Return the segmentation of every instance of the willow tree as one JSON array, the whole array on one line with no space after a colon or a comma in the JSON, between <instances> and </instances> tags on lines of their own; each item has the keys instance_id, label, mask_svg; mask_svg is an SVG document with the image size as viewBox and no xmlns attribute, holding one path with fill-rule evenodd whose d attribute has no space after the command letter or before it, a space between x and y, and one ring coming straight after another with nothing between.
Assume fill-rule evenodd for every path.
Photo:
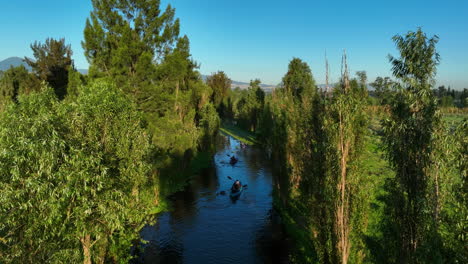
<instances>
[{"instance_id":1,"label":"willow tree","mask_svg":"<svg viewBox=\"0 0 468 264\"><path fill-rule=\"evenodd\" d=\"M436 67L439 63L439 55L436 51L437 35L429 39L423 31L419 29L415 32L409 32L403 36L399 35L394 36L393 38L401 57L389 56L394 77L398 80L398 89L390 104L390 115L383 123L385 144L388 158L396 173L395 179L388 184L392 202L387 203L387 213L393 229L387 234L389 238L393 236L397 246L393 262L420 263L422 255L421 251L428 242L429 238L434 231L434 223L431 216L432 212L428 197L428 186L431 177L431 173L434 132L439 122L439 118L436 114L437 105L431 90L436 72Z\"/></svg>"},{"instance_id":2,"label":"willow tree","mask_svg":"<svg viewBox=\"0 0 468 264\"><path fill-rule=\"evenodd\" d=\"M19 97L19 104L12 104L0 117L0 263L60 263L67 262L100 263L118 259L124 261L130 258L128 250L133 240L138 238L138 232L148 220L153 203L148 161L149 141L146 131L141 127L141 115L123 93L111 85L100 83L84 88L74 102L58 101L52 89L46 88L39 93Z\"/></svg>"}]
</instances>

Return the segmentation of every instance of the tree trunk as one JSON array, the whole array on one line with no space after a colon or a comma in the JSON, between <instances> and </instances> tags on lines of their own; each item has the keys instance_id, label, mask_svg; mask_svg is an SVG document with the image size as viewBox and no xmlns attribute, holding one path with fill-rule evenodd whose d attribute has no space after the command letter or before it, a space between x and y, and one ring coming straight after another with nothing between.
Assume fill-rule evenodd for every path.
<instances>
[{"instance_id":1,"label":"tree trunk","mask_svg":"<svg viewBox=\"0 0 468 264\"><path fill-rule=\"evenodd\" d=\"M436 202L435 209L434 218L436 225L437 226L438 226L439 218L440 206L440 202L439 183L439 170L440 168L438 164L437 164L436 168L435 179L435 204Z\"/></svg>"},{"instance_id":2,"label":"tree trunk","mask_svg":"<svg viewBox=\"0 0 468 264\"><path fill-rule=\"evenodd\" d=\"M346 192L347 161L349 152L350 142L345 139L345 135L344 126L342 119L342 115L343 114L339 113L340 122L339 139L339 148L341 152L341 158L340 163L341 167L340 180L338 185L338 189L340 193L339 203L336 211L337 216L338 240L338 248L341 255L341 263L346 264L348 260L350 247L349 242L349 209L348 200Z\"/></svg>"},{"instance_id":3,"label":"tree trunk","mask_svg":"<svg viewBox=\"0 0 468 264\"><path fill-rule=\"evenodd\" d=\"M84 256L83 264L92 264L91 259L91 254L90 250L91 246L91 239L89 234L81 238L80 240L82 244L83 250L83 258Z\"/></svg>"},{"instance_id":4,"label":"tree trunk","mask_svg":"<svg viewBox=\"0 0 468 264\"><path fill-rule=\"evenodd\" d=\"M177 81L176 84L175 97L174 110L177 110L178 97L179 89L179 81Z\"/></svg>"}]
</instances>

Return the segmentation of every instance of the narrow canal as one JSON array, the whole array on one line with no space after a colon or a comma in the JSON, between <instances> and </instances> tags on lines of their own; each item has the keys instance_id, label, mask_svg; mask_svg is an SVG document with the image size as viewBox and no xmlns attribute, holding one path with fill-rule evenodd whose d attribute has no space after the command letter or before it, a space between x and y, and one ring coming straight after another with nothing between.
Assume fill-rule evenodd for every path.
<instances>
[{"instance_id":1,"label":"narrow canal","mask_svg":"<svg viewBox=\"0 0 468 264\"><path fill-rule=\"evenodd\" d=\"M144 253L137 258L138 263L270 263L288 263L288 249L285 237L276 215L272 209L272 180L271 165L262 149L250 146L242 148L240 142L229 136L220 135L217 145L217 151L214 157L214 168L206 170L196 176L184 190L176 193L170 197L172 210L161 214L154 226L146 226L141 233L144 240L149 241L144 246ZM232 199L229 195L230 188L236 179L248 185L237 199ZM228 164L232 155L238 158L238 162L234 165Z\"/></svg>"}]
</instances>

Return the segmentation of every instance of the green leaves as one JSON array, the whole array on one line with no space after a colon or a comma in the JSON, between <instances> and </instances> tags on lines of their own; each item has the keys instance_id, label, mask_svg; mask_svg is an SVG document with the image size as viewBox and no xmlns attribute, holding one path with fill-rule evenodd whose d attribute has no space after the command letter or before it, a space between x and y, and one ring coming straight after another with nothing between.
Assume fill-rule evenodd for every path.
<instances>
[{"instance_id":1,"label":"green leaves","mask_svg":"<svg viewBox=\"0 0 468 264\"><path fill-rule=\"evenodd\" d=\"M66 145L64 140L60 135L66 129L55 111L57 100L52 89L46 87L43 92L29 96L20 96L18 105L12 105L1 115L0 142L0 201L0 234L4 242L0 244L3 252L0 256L1 262L30 262L30 259L43 260L48 259L50 253L61 250L64 246L59 246L63 238L60 237L61 229L57 228L63 220L63 215L55 213L60 210L60 197L63 190L63 175L56 170L63 164Z\"/></svg>"},{"instance_id":2,"label":"green leaves","mask_svg":"<svg viewBox=\"0 0 468 264\"><path fill-rule=\"evenodd\" d=\"M93 0L93 10L84 30L85 39L82 44L87 58L90 64L90 77L94 79L103 79L113 83L121 90L135 103L138 110L142 112L145 125L157 151L153 155L160 154L181 157L186 151L195 153L200 135L197 125L200 110L208 101L209 88L203 84L199 74L195 69L199 66L191 59L189 39L185 36L179 37L179 20L175 18L175 10L169 4L164 11L160 9L160 0L134 0L130 1L122 0L111 1ZM153 157L157 159L165 159L160 157Z\"/></svg>"},{"instance_id":3,"label":"green leaves","mask_svg":"<svg viewBox=\"0 0 468 264\"><path fill-rule=\"evenodd\" d=\"M118 85L134 85L139 83L131 78L143 69L137 69L137 64L141 63L142 58L150 56L150 63L146 65L146 73L151 72L152 62L154 58L159 64L172 52L179 35L179 21L174 19L175 10L169 6L163 13L159 8L160 2L156 0L146 1L139 0L127 1L112 1L92 0L94 9L91 13L91 18L87 20L84 35L85 39L82 43L85 55L92 66L95 75L103 74L115 78Z\"/></svg>"},{"instance_id":4,"label":"green leaves","mask_svg":"<svg viewBox=\"0 0 468 264\"><path fill-rule=\"evenodd\" d=\"M34 91L39 90L40 86L39 80L32 74L28 73L27 69L23 66L19 66L14 68L13 67L4 72L0 77L0 112L4 110L7 104L12 103L18 103L18 95L28 94Z\"/></svg>"},{"instance_id":5,"label":"green leaves","mask_svg":"<svg viewBox=\"0 0 468 264\"><path fill-rule=\"evenodd\" d=\"M65 44L65 39L56 40L51 38L47 38L44 44L37 42L31 45L31 47L35 60L29 58L25 58L25 61L30 65L37 76L40 80L45 81L54 89L58 98L62 99L67 95L68 75L69 71L73 70L73 62L71 58L72 54L71 46Z\"/></svg>"},{"instance_id":6,"label":"green leaves","mask_svg":"<svg viewBox=\"0 0 468 264\"><path fill-rule=\"evenodd\" d=\"M1 262L30 262L34 261L47 262L52 255L54 260L79 262L81 249L80 239L89 235L91 244L101 245L89 249L93 260L109 249L122 243L128 248L130 241L138 237L138 228L147 221L152 204L152 197L145 194L149 186L149 174L150 166L147 160L150 146L147 134L141 126L141 117L129 99L115 87L101 81L83 88L75 102L58 102L52 89L46 87L42 92L26 96L20 96L19 104L10 106L1 116L0 139L0 187L1 215L0 232L2 253L0 257ZM126 252L120 251L121 257L126 257Z\"/></svg>"},{"instance_id":7,"label":"green leaves","mask_svg":"<svg viewBox=\"0 0 468 264\"><path fill-rule=\"evenodd\" d=\"M215 108L220 109L221 105L223 102L223 100L229 96L231 88L231 81L224 72L220 71L216 73L215 73L210 76L208 76L206 82L208 86L210 86L213 91L211 98L211 100L214 104Z\"/></svg>"},{"instance_id":8,"label":"green leaves","mask_svg":"<svg viewBox=\"0 0 468 264\"><path fill-rule=\"evenodd\" d=\"M302 93L306 93L310 96L316 90L315 83L314 79L313 79L311 71L308 65L299 58L293 58L290 62L288 66L288 71L283 78L283 87L295 97L300 98Z\"/></svg>"},{"instance_id":9,"label":"green leaves","mask_svg":"<svg viewBox=\"0 0 468 264\"><path fill-rule=\"evenodd\" d=\"M437 227L438 211L442 202L440 196L441 184L445 176L441 167L441 163L437 160L441 142L437 140L437 131L441 129L440 117L437 113L437 104L430 89L436 72L436 67L441 59L435 49L435 45L438 41L437 35L429 39L419 28L416 32L409 32L404 36L397 35L393 38L400 53L400 58L389 57L394 75L400 82L399 88L390 100L390 117L383 122L384 134L384 141L387 152L388 158L396 173L396 177L393 181L391 195L399 198L396 204L394 199L388 199L386 211L395 216L387 220L387 226L399 225L398 233L392 230L384 229L393 240L398 242L398 253L389 251L404 262L415 263L427 261L424 251L434 243L436 251L431 252L434 256L441 252L440 246L435 245L438 240ZM432 184L434 184L434 195L430 202L431 192ZM431 206L431 201L435 201L435 206Z\"/></svg>"},{"instance_id":10,"label":"green leaves","mask_svg":"<svg viewBox=\"0 0 468 264\"><path fill-rule=\"evenodd\" d=\"M395 58L390 55L388 56L391 63L394 76L404 81L409 82L413 79L421 84L425 85L436 75L436 67L440 61L440 56L436 51L435 46L439 40L438 36L433 36L432 38L428 39L420 27L416 32L409 31L405 36L397 35L392 38L400 52L401 58Z\"/></svg>"}]
</instances>

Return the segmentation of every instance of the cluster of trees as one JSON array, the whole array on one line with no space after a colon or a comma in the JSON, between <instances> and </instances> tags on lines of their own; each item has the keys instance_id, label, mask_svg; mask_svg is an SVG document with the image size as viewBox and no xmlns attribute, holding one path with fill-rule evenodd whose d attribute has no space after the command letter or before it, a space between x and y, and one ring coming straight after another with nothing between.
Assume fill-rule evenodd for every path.
<instances>
[{"instance_id":1,"label":"cluster of trees","mask_svg":"<svg viewBox=\"0 0 468 264\"><path fill-rule=\"evenodd\" d=\"M466 239L467 191L466 174L467 136L466 121L457 127L447 126L441 119L438 100L431 89L439 59L436 49L437 37L428 38L420 29L415 32L395 36L394 40L400 53L398 57L390 57L394 78L377 78L373 84L379 103L388 106L377 132L368 129L373 113L369 107L366 72L357 72L355 78L350 79L344 54L341 81L331 89L321 90L317 88L309 66L297 57L292 60L283 79L281 87L274 90L271 95L256 97L254 82L247 91L234 90L229 101L233 112L230 117L234 118L245 128L260 134L264 145L271 151L275 166L276 204L295 238L300 244L296 261L301 262L340 263L463 263L467 261ZM370 174L367 168L369 160L363 159L372 138L377 138L389 167L390 175ZM243 110L247 101L249 106L263 106L255 111ZM256 98L263 98L260 104L256 103Z\"/></svg>"},{"instance_id":2,"label":"cluster of trees","mask_svg":"<svg viewBox=\"0 0 468 264\"><path fill-rule=\"evenodd\" d=\"M436 89L432 89L432 94L436 97L438 101L438 105L442 107L456 107L463 108L468 107L468 89L466 88L460 91L449 88L451 87L446 88L443 84ZM394 89L396 82L389 77L377 77L374 82L369 84L375 89L368 94L373 98L370 98L373 103L377 105L389 105L391 96L397 91Z\"/></svg>"},{"instance_id":3,"label":"cluster of trees","mask_svg":"<svg viewBox=\"0 0 468 264\"><path fill-rule=\"evenodd\" d=\"M60 102L51 87L45 87L39 92L19 96L18 102L8 106L1 116L0 144L1 148L0 161L1 210L0 219L1 252L0 257L3 263L31 263L38 262L57 263L65 261L91 263L91 259L102 263L106 259L127 259L126 252L138 235L138 230L148 219L150 211L154 206L151 166L147 159L151 151L147 134L142 126L140 114L133 103L114 86L104 83L95 83L85 87L74 101Z\"/></svg>"},{"instance_id":4,"label":"cluster of trees","mask_svg":"<svg viewBox=\"0 0 468 264\"><path fill-rule=\"evenodd\" d=\"M468 107L468 89L466 88L465 88L461 91L451 89L450 87L446 88L445 86L440 86L436 89L432 89L434 94L438 99L439 103L440 106L445 107Z\"/></svg>"},{"instance_id":5,"label":"cluster of trees","mask_svg":"<svg viewBox=\"0 0 468 264\"><path fill-rule=\"evenodd\" d=\"M18 95L27 94L36 91L40 91L42 81L53 88L57 96L60 100L64 99L67 93L76 95L77 86L84 81L84 77L74 69L71 46L65 44L65 39L56 40L49 37L44 43L36 42L30 45L35 59L27 58L23 59L31 68L33 72L31 74L23 65L16 67L12 67L0 75L0 111L5 109L6 105L11 102L17 102Z\"/></svg>"},{"instance_id":6,"label":"cluster of trees","mask_svg":"<svg viewBox=\"0 0 468 264\"><path fill-rule=\"evenodd\" d=\"M223 106L224 111L220 113L223 119L235 120L238 126L248 131L259 133L259 130L263 127L259 124L263 119L262 114L263 116L266 95L260 85L261 83L260 79L250 80L250 84L248 88L243 90L238 87L231 91L231 93L225 100L226 102Z\"/></svg>"},{"instance_id":7,"label":"cluster of trees","mask_svg":"<svg viewBox=\"0 0 468 264\"><path fill-rule=\"evenodd\" d=\"M356 231L363 227L365 214L360 210L364 201L363 179L359 171L367 123L367 118L364 112L367 94L365 83L365 73L360 72L358 79L350 79L345 69L340 84L335 86L332 92L324 92L317 89L309 65L295 57L289 64L288 71L283 79L283 87L274 91L267 105L264 124L270 127L263 129L272 131L264 143L273 150L273 158L277 161L279 173L276 184L280 208L290 212L300 228L308 231L316 256L316 261L323 263L336 263L359 262L360 241ZM311 252L301 252L304 262Z\"/></svg>"},{"instance_id":8,"label":"cluster of trees","mask_svg":"<svg viewBox=\"0 0 468 264\"><path fill-rule=\"evenodd\" d=\"M393 37L401 56L390 58L395 80L379 77L371 84L379 104L389 106L380 133L388 162L395 174L385 179L379 198L385 205L374 236L367 233L371 209L370 192L376 192L373 176L366 174L363 155L370 136L369 126L367 79L365 72L357 72L355 79L349 76L345 54L340 82L330 90L318 90L309 65L298 58L292 59L280 87L267 96L260 86L260 80L252 80L247 90L231 89L231 82L224 72L215 73L203 81L191 56L188 37L179 35L180 24L171 5L162 11L158 0L107 1L93 0L93 10L85 25L83 47L90 66L89 75L83 76L74 68L71 48L63 39L32 43L34 59L24 58L34 71L29 73L23 65L0 73L0 263L128 262L131 245L138 240L138 232L159 209L160 197L170 191L176 175L184 175L196 153L211 148L220 124L220 117L236 120L241 127L261 135L262 143L271 151L277 171L275 181L277 206L285 217L292 217L296 229L306 230L303 240L310 251L303 251L300 261L327 263L370 262L399 263L466 263L468 259L466 244L467 217L468 125L465 120L459 127L445 127L437 106L466 105L467 89L459 93L444 87L431 90L439 58L435 48L438 37L429 38L420 30Z\"/></svg>"},{"instance_id":9,"label":"cluster of trees","mask_svg":"<svg viewBox=\"0 0 468 264\"><path fill-rule=\"evenodd\" d=\"M44 44L37 42L31 45L35 59L24 59L34 69L31 74L23 67L12 68L1 75L0 88L0 263L46 263L81 262L86 263L129 262L131 245L138 241L139 231L159 209L161 195L165 195L172 189L175 175L184 175L197 152L211 149L220 121L216 110L220 106L218 91L204 83L190 54L189 41L186 36L179 36L179 20L175 18L175 10L170 6L161 11L159 1L113 1L93 0L93 10L85 26L83 47L90 66L89 75L83 76L74 69L71 47L63 40L47 39Z\"/></svg>"}]
</instances>

